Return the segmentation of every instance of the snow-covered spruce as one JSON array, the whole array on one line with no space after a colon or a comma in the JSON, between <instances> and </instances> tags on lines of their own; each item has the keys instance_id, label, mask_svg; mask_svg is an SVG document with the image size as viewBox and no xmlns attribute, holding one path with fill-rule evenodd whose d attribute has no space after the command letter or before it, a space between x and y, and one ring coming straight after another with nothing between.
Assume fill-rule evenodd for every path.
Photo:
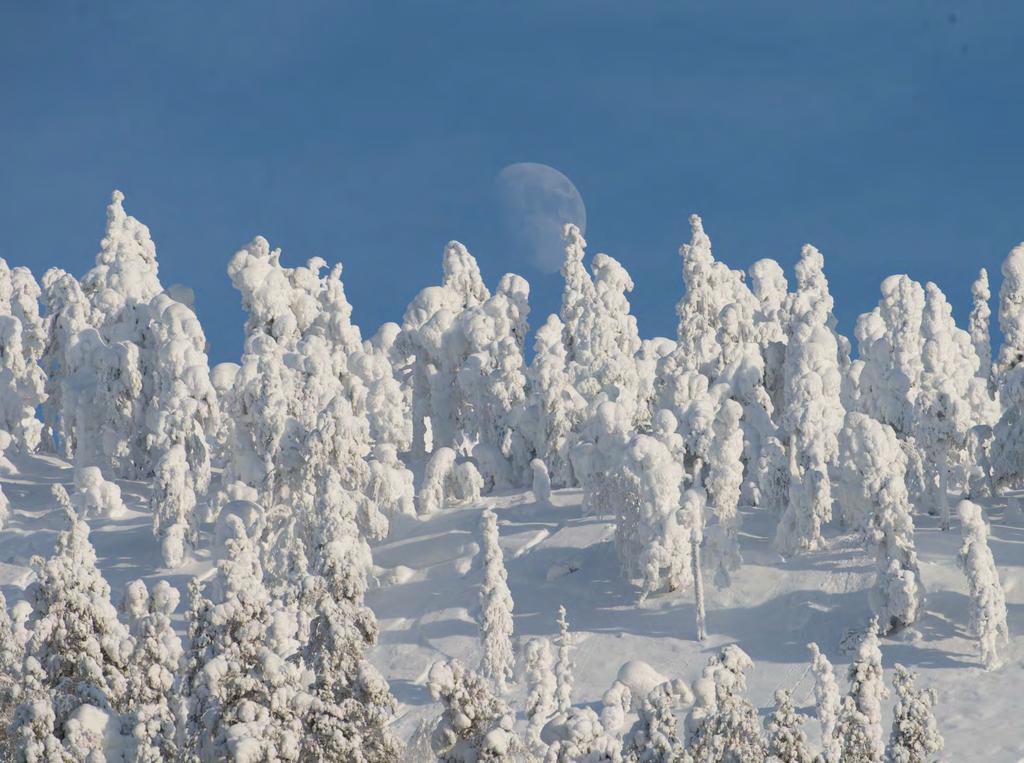
<instances>
[{"instance_id":1,"label":"snow-covered spruce","mask_svg":"<svg viewBox=\"0 0 1024 763\"><path fill-rule=\"evenodd\" d=\"M174 630L171 617L179 602L179 592L165 581L161 581L149 592L143 580L134 580L126 587L121 607L135 646L125 673L133 710L131 734L137 746L134 759L140 763L157 763L162 760L173 760L177 754L178 689L177 676L183 651L181 641Z\"/></svg>"},{"instance_id":2,"label":"snow-covered spruce","mask_svg":"<svg viewBox=\"0 0 1024 763\"><path fill-rule=\"evenodd\" d=\"M174 569L184 564L186 551L194 547L197 536L195 510L197 499L188 475L189 469L184 446L176 445L165 452L157 464L151 501L151 511L153 515L153 532L160 542L165 566Z\"/></svg>"},{"instance_id":3,"label":"snow-covered spruce","mask_svg":"<svg viewBox=\"0 0 1024 763\"><path fill-rule=\"evenodd\" d=\"M233 517L233 536L229 542L229 556L218 563L216 575L202 593L194 585L188 613L190 643L183 677L187 706L183 754L203 760L298 759L304 729L297 699L302 693L300 666L288 661L268 636L274 620L272 602L264 583L258 553L240 520Z\"/></svg>"},{"instance_id":4,"label":"snow-covered spruce","mask_svg":"<svg viewBox=\"0 0 1024 763\"><path fill-rule=\"evenodd\" d=\"M688 752L696 760L722 760L751 761L764 759L766 750L761 724L756 709L746 696L746 672L753 668L753 662L737 645L729 645L710 659L701 676L693 685L695 702L685 722Z\"/></svg>"},{"instance_id":5,"label":"snow-covered spruce","mask_svg":"<svg viewBox=\"0 0 1024 763\"><path fill-rule=\"evenodd\" d=\"M837 731L837 727L841 706L840 692L831 662L820 650L817 644L813 642L807 646L812 656L810 669L814 677L814 693L817 718L820 726L824 761L828 763L838 763L840 752L840 746Z\"/></svg>"},{"instance_id":6,"label":"snow-covered spruce","mask_svg":"<svg viewBox=\"0 0 1024 763\"><path fill-rule=\"evenodd\" d=\"M992 376L992 359L990 325L991 309L989 303L991 296L986 268L980 268L978 277L972 284L971 290L972 296L972 308L969 318L969 332L974 349L979 361L977 375L988 383Z\"/></svg>"},{"instance_id":7,"label":"snow-covered spruce","mask_svg":"<svg viewBox=\"0 0 1024 763\"><path fill-rule=\"evenodd\" d=\"M627 576L641 578L641 599L660 590L673 591L684 587L690 583L690 527L678 521L690 516L678 511L683 474L682 466L665 444L657 437L636 435L622 455L618 472L611 473L607 490L617 496L609 501L619 507L616 524L616 547Z\"/></svg>"},{"instance_id":8,"label":"snow-covered spruce","mask_svg":"<svg viewBox=\"0 0 1024 763\"><path fill-rule=\"evenodd\" d=\"M888 759L894 763L925 763L944 748L944 741L939 731L934 714L934 707L937 701L936 693L930 689L918 689L915 684L916 675L900 664L896 664L892 680L897 697L887 751Z\"/></svg>"},{"instance_id":9,"label":"snow-covered spruce","mask_svg":"<svg viewBox=\"0 0 1024 763\"><path fill-rule=\"evenodd\" d=\"M844 703L852 701L853 713L845 703L841 712L836 734L840 737L841 760L861 760L859 752L853 754L852 750L866 750L869 756L863 760L882 761L884 754L884 744L882 712L882 702L889 696L883 681L882 660L878 637L878 623L876 618L872 618L858 649L857 655L849 668L850 689Z\"/></svg>"},{"instance_id":10,"label":"snow-covered spruce","mask_svg":"<svg viewBox=\"0 0 1024 763\"><path fill-rule=\"evenodd\" d=\"M914 541L914 527L905 479L905 458L892 429L861 413L849 412L840 436L841 468L840 493L844 499L844 519L853 529L860 529L875 548L876 580L870 596L871 605L885 634L913 624L920 613L925 596Z\"/></svg>"},{"instance_id":11,"label":"snow-covered spruce","mask_svg":"<svg viewBox=\"0 0 1024 763\"><path fill-rule=\"evenodd\" d=\"M547 750L541 738L541 731L548 720L555 712L556 681L553 670L554 664L549 640L542 638L532 638L527 643L524 651L525 673L525 681L528 691L524 707L528 722L526 736L526 744L531 751L540 756Z\"/></svg>"},{"instance_id":12,"label":"snow-covered spruce","mask_svg":"<svg viewBox=\"0 0 1024 763\"><path fill-rule=\"evenodd\" d=\"M95 550L89 540L89 526L72 515L70 528L59 535L54 554L50 559L33 558L36 580L27 593L34 612L31 634L26 645L25 680L27 685L11 731L13 737L30 746L54 747L50 736L66 749L60 754L86 756L91 749L102 755L102 740L87 735L74 737L72 721L82 716L79 711L115 717L132 709L128 672L134 650L133 637L119 619L111 599L109 586L99 572ZM70 501L64 492L57 500L69 507ZM48 728L46 741L39 735Z\"/></svg>"},{"instance_id":13,"label":"snow-covered spruce","mask_svg":"<svg viewBox=\"0 0 1024 763\"><path fill-rule=\"evenodd\" d=\"M513 731L514 715L508 706L493 693L487 680L461 664L457 659L440 661L431 666L427 679L427 687L433 698L441 703L443 711L436 724L431 740L431 747L438 760L448 763L482 763L509 760L521 749L521 742Z\"/></svg>"},{"instance_id":14,"label":"snow-covered spruce","mask_svg":"<svg viewBox=\"0 0 1024 763\"><path fill-rule=\"evenodd\" d=\"M494 511L487 508L482 514L481 523L483 566L483 583L480 590L480 634L483 650L480 673L494 681L499 693L504 693L509 681L513 679L515 662L511 640L513 629L512 612L514 604L508 585L502 550L499 544L497 521Z\"/></svg>"},{"instance_id":15,"label":"snow-covered spruce","mask_svg":"<svg viewBox=\"0 0 1024 763\"><path fill-rule=\"evenodd\" d=\"M1009 641L1006 601L993 556L988 544L989 528L978 505L964 499L959 505L957 511L960 521L963 541L959 551L958 561L966 576L972 601L971 626L978 640L979 653L986 668L991 669L998 665L998 648Z\"/></svg>"},{"instance_id":16,"label":"snow-covered spruce","mask_svg":"<svg viewBox=\"0 0 1024 763\"><path fill-rule=\"evenodd\" d=\"M557 622L559 629L559 633L555 640L557 651L554 671L556 684L555 696L556 706L559 713L566 713L572 705L572 698L575 679L575 666L571 656L571 650L573 646L573 639L566 616L566 609L563 604L559 609Z\"/></svg>"},{"instance_id":17,"label":"snow-covered spruce","mask_svg":"<svg viewBox=\"0 0 1024 763\"><path fill-rule=\"evenodd\" d=\"M812 759L806 735L801 728L806 719L796 711L790 693L785 689L776 690L774 709L765 722L767 759L773 763L810 763Z\"/></svg>"},{"instance_id":18,"label":"snow-covered spruce","mask_svg":"<svg viewBox=\"0 0 1024 763\"><path fill-rule=\"evenodd\" d=\"M706 484L709 500L718 523L705 533L706 556L703 562L715 571L715 583L721 587L729 585L731 572L738 568L741 562L738 539L739 521L738 509L743 473L743 434L739 425L743 408L734 400L725 400L714 421L708 478Z\"/></svg>"},{"instance_id":19,"label":"snow-covered spruce","mask_svg":"<svg viewBox=\"0 0 1024 763\"><path fill-rule=\"evenodd\" d=\"M661 683L651 689L639 702L637 721L627 736L625 748L628 760L674 761L682 754L685 746L680 733L682 711L694 701L694 695L684 681L676 679Z\"/></svg>"},{"instance_id":20,"label":"snow-covered spruce","mask_svg":"<svg viewBox=\"0 0 1024 763\"><path fill-rule=\"evenodd\" d=\"M819 278L822 259L820 252L807 245L801 255L802 287L796 294L791 311L791 324L785 359L783 426L790 434L790 466L788 502L778 527L775 544L783 554L815 549L821 544L821 525L831 520L833 499L828 471L836 459L838 450L837 436L842 426L843 407L840 398L840 348L835 334L829 325L831 300L822 298Z\"/></svg>"}]
</instances>

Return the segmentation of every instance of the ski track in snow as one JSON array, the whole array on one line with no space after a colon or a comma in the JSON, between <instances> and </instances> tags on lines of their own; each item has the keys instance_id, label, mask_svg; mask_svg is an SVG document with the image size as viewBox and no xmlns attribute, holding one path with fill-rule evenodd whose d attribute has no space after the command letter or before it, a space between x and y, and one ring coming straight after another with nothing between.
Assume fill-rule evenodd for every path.
<instances>
[{"instance_id":1,"label":"ski track in snow","mask_svg":"<svg viewBox=\"0 0 1024 763\"><path fill-rule=\"evenodd\" d=\"M400 704L397 731L407 737L419 721L437 714L423 683L432 660L453 656L475 667L480 655L477 632L479 520L484 504L495 509L515 607L516 649L532 636L554 637L557 606L564 604L577 642L572 654L576 665L575 703L597 705L623 662L639 658L667 676L694 680L710 655L729 642L739 644L756 662L749 681L751 699L766 713L776 687L796 688L794 698L804 713L813 713L806 644L816 640L834 664L842 688L850 657L839 648L848 633L863 628L870 616L867 591L875 577L873 559L853 537L830 534L823 550L783 560L771 548L776 517L760 510L742 510L741 548L745 562L726 591L708 585L708 642L696 643L691 592L653 596L638 606L637 589L621 577L610 518L583 516L579 490L555 491L550 503L535 504L530 491L488 497L478 505L443 510L425 519L396 518L390 538L374 546L375 585L366 598L380 621L381 637L370 657L386 676ZM887 683L897 661L919 672L922 684L938 690L937 716L947 744L942 760L1019 761L1024 755L1024 735L1016 718L1024 652L1024 522L1006 519L1004 499L985 505L992 528L992 547L1006 591L1011 637L999 669L988 673L980 667L968 625L967 583L956 565L960 528L941 533L936 517L916 515L916 541L928 598L916 631L881 640ZM57 458L41 456L16 460L20 473L0 477L11 504L11 520L0 534L0 586L12 606L32 579L29 563L33 555L49 556L66 520L49 493L53 483L71 484L74 470ZM202 545L183 569L163 570L158 544L152 535L147 483L121 481L128 512L118 519L91 519L91 537L116 604L127 581L141 577L150 585L164 578L184 593L189 577L210 571L209 550ZM184 594L175 625L184 633ZM815 742L819 731L814 719L804 727ZM512 698L520 702L526 691L515 684ZM548 571L561 564L565 573L548 579ZM208 543L213 526L203 527L202 543Z\"/></svg>"}]
</instances>

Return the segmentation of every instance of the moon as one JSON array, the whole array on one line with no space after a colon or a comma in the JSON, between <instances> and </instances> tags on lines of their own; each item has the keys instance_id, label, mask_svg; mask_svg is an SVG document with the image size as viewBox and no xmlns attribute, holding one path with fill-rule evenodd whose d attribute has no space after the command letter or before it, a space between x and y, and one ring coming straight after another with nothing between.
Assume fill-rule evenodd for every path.
<instances>
[{"instance_id":1,"label":"moon","mask_svg":"<svg viewBox=\"0 0 1024 763\"><path fill-rule=\"evenodd\" d=\"M563 227L567 223L575 223L583 233L586 228L586 209L581 195L567 176L550 166L541 163L523 162L508 165L499 172L495 182L503 220L515 244L528 251L535 265L544 272L553 273L559 270L564 259Z\"/></svg>"}]
</instances>

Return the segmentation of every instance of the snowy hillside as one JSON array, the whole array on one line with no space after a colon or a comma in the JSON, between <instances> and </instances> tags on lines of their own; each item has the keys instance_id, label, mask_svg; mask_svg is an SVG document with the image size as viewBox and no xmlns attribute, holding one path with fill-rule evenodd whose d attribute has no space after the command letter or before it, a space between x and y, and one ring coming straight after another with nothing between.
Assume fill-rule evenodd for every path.
<instances>
[{"instance_id":1,"label":"snowy hillside","mask_svg":"<svg viewBox=\"0 0 1024 763\"><path fill-rule=\"evenodd\" d=\"M873 581L873 562L851 536L829 537L827 548L810 559L782 560L770 547L773 518L752 510L744 512L743 565L730 589L708 592L709 639L704 645L695 641L693 602L688 595L663 595L637 605L635 591L618 573L609 519L581 516L579 490L556 491L550 503L536 503L531 492L505 494L486 501L496 509L515 607L515 633L517 644L535 636L554 637L558 605L565 604L575 639L576 684L573 702L597 706L624 663L640 659L665 676L695 679L709 656L724 644L737 643L756 663L748 679L752 700L767 714L776 687L792 688L798 709L813 716L814 701L807 642L816 641L834 664L841 683L859 634L850 634L870 616L867 591ZM936 519L920 521L917 536L923 574L929 582L928 604L913 632L882 640L883 665L888 673L896 662L913 667L938 694L937 717L946 742L942 760L1016 761L1024 755L1024 738L1004 714L1014 707L1024 672L1024 515L1007 516L1004 500L992 507L992 547L1003 575L1014 638L1005 652L1005 667L989 673L979 664L975 642L967 628L969 608L965 579L954 563L960 534L940 532ZM474 665L481 652L476 615L482 571L475 559L480 543L478 505L450 509L426 519L397 521L388 540L374 547L375 586L366 599L380 621L381 638L371 655L400 703L395 723L402 738L412 735L419 720L432 720L438 711L425 686L428 667L437 659L455 657ZM48 496L54 481L70 485L74 471L60 460L40 457L19 460L20 474L4 478L3 486L15 509L0 542L4 594L13 602L31 577L27 560L34 554L48 555L67 521ZM101 569L116 592L132 579L168 580L185 594L188 579L209 570L209 554L200 552L195 563L178 570L163 569L150 528L147 487L139 483L121 483L129 510L123 517L90 523ZM521 684L511 689L517 705L526 692ZM179 611L175 627L184 633L184 617ZM818 736L817 723L806 725L812 739Z\"/></svg>"},{"instance_id":2,"label":"snowy hillside","mask_svg":"<svg viewBox=\"0 0 1024 763\"><path fill-rule=\"evenodd\" d=\"M988 274L975 281L969 331L957 327L945 294L902 275L884 280L878 307L858 320L854 344L836 331L823 254L807 244L798 255L792 289L780 264L762 259L743 274L716 260L700 217L683 247L678 336L642 340L627 297L634 285L624 266L606 254L589 255L579 229L566 225L563 308L530 327L529 283L507 273L491 292L467 248L453 241L443 251L441 283L419 291L398 323L383 324L368 340L353 322L339 267L317 258L293 268L260 236L232 256L226 269L248 315L241 362L209 366L205 336L187 288L160 284L154 241L114 192L96 264L81 278L53 269L40 278L0 261L0 638L0 754L23 761L638 761L1012 761L1024 758L1024 738L1013 719L1024 657L1024 244L1003 265L998 314L1004 342L992 360Z\"/></svg>"}]
</instances>

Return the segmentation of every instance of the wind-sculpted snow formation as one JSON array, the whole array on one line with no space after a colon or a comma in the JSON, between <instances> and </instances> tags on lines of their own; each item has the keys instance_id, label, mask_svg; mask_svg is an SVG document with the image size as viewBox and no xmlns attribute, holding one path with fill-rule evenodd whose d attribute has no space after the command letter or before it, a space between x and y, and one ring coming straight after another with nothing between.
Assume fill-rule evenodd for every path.
<instances>
[{"instance_id":1,"label":"wind-sculpted snow formation","mask_svg":"<svg viewBox=\"0 0 1024 763\"><path fill-rule=\"evenodd\" d=\"M879 305L856 320L854 345L838 331L822 252L806 244L796 260L792 291L780 264L762 258L745 273L717 260L701 218L691 216L692 238L683 247L677 336L642 340L628 298L635 285L623 264L602 252L589 257L580 229L566 225L561 308L530 333L529 283L509 272L490 290L473 255L458 241L444 247L440 283L420 290L400 318L366 338L352 319L340 266L316 257L294 268L261 236L238 250L226 268L247 315L240 361L210 368L205 335L188 288L161 284L154 240L114 191L96 264L81 277L52 268L38 282L27 268L0 266L0 525L20 508L25 463L73 464L70 492L57 479L49 503L64 517L52 555L32 557L33 576L20 602L0 608L0 747L12 760L463 761L926 761L944 746L933 711L939 698L903 666L895 666L893 729L884 730L886 636L920 641L931 568L919 560L917 521L941 533L959 524L971 627L985 668L996 670L1010 637L1006 602L984 508L1024 483L1024 243L1003 264L998 310L1003 346L992 351L988 272L974 281L968 330L956 327L949 302L938 286L895 274L881 282ZM845 625L862 636L844 696L824 650L810 644L814 725L792 680L771 690L774 706L762 721L747 689L755 661L736 644L717 641L692 684L631 662L595 704L579 704L576 617L593 631L595 615L576 599L543 611L515 606L509 569L560 531L578 499L576 522L609 528L595 548L614 559L640 613L692 598L692 616L672 637L708 643L717 633L704 573L724 602L744 572L747 534L756 531L779 569L821 565L850 549L872 558L870 591L835 589L857 599L858 619ZM466 554L452 569L481 579L476 611L482 659L452 652L421 666L418 684L440 707L412 736L395 732L400 703L369 657L381 635L367 592L426 580L443 566L375 568L373 550L397 528L437 527L448 514L478 509L488 504L469 540L441 533L435 543L458 542ZM132 580L117 594L104 577L88 522L122 522L146 508L163 575L188 585L186 598L167 581ZM502 517L515 494L543 511L524 539ZM550 567L544 585L556 586L585 562L569 558Z\"/></svg>"}]
</instances>

